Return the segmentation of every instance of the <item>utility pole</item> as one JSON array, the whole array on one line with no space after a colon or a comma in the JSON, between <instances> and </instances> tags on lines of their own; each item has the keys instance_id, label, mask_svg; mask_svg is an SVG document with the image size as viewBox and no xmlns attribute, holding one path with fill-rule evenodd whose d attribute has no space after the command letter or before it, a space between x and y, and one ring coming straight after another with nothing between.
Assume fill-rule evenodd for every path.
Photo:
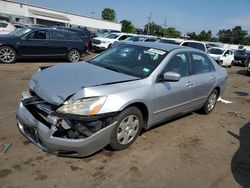
<instances>
[{"instance_id":1,"label":"utility pole","mask_svg":"<svg viewBox=\"0 0 250 188\"><path fill-rule=\"evenodd\" d=\"M149 31L152 17L152 12L150 12L150 16L146 18L148 18L148 24L147 31L147 35L149 35Z\"/></svg>"},{"instance_id":2,"label":"utility pole","mask_svg":"<svg viewBox=\"0 0 250 188\"><path fill-rule=\"evenodd\" d=\"M90 12L91 18L94 18L95 12L93 11Z\"/></svg>"},{"instance_id":3,"label":"utility pole","mask_svg":"<svg viewBox=\"0 0 250 188\"><path fill-rule=\"evenodd\" d=\"M165 18L164 22L164 38L166 34L165 33L166 33L167 23L167 18Z\"/></svg>"}]
</instances>

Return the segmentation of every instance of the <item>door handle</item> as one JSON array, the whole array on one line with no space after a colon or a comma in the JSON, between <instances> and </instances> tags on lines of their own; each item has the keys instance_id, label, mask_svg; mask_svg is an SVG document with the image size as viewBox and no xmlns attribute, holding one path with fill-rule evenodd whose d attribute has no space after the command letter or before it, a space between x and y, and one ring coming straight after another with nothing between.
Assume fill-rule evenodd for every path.
<instances>
[{"instance_id":1,"label":"door handle","mask_svg":"<svg viewBox=\"0 0 250 188\"><path fill-rule=\"evenodd\" d=\"M211 76L211 80L216 80L216 77L215 76Z\"/></svg>"},{"instance_id":2,"label":"door handle","mask_svg":"<svg viewBox=\"0 0 250 188\"><path fill-rule=\"evenodd\" d=\"M186 83L187 88L188 87L192 87L194 84L193 83L189 81L189 82Z\"/></svg>"},{"instance_id":3,"label":"door handle","mask_svg":"<svg viewBox=\"0 0 250 188\"><path fill-rule=\"evenodd\" d=\"M44 42L44 45L49 45L49 43L48 42Z\"/></svg>"}]
</instances>

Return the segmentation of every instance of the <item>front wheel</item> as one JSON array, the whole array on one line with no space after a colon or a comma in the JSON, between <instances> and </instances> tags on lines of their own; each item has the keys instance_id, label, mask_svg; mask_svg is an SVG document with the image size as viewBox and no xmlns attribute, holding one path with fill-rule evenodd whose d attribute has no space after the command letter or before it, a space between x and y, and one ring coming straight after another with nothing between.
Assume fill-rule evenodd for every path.
<instances>
[{"instance_id":1,"label":"front wheel","mask_svg":"<svg viewBox=\"0 0 250 188\"><path fill-rule=\"evenodd\" d=\"M201 109L201 111L205 114L209 114L211 111L212 113L212 111L216 105L218 97L218 92L215 88L210 94L207 100L204 105Z\"/></svg>"},{"instance_id":2,"label":"front wheel","mask_svg":"<svg viewBox=\"0 0 250 188\"><path fill-rule=\"evenodd\" d=\"M76 62L80 60L80 56L81 56L79 51L75 49L73 49L69 51L67 57L69 62Z\"/></svg>"},{"instance_id":3,"label":"front wheel","mask_svg":"<svg viewBox=\"0 0 250 188\"><path fill-rule=\"evenodd\" d=\"M131 107L127 108L118 115L115 119L116 122L117 120L117 124L116 126L113 130L111 134L110 145L114 150L121 150L127 148L135 141L139 134L141 130L143 123L143 117L141 112L138 108L134 107Z\"/></svg>"},{"instance_id":4,"label":"front wheel","mask_svg":"<svg viewBox=\"0 0 250 188\"><path fill-rule=\"evenodd\" d=\"M16 59L16 53L14 49L10 47L6 46L2 46L1 48L0 46L0 63L7 64L15 63Z\"/></svg>"}]
</instances>

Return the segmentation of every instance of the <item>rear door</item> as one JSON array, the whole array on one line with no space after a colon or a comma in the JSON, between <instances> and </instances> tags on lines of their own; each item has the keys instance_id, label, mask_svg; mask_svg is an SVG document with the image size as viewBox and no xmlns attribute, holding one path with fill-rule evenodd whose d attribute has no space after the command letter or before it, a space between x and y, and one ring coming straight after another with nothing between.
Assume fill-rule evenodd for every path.
<instances>
[{"instance_id":1,"label":"rear door","mask_svg":"<svg viewBox=\"0 0 250 188\"><path fill-rule=\"evenodd\" d=\"M213 65L209 58L204 54L196 52L192 52L190 53L191 57L192 67L192 72L194 79L193 96L194 94L194 105L197 106L202 105L206 100L208 96L211 91L215 87L217 80L217 74Z\"/></svg>"},{"instance_id":2,"label":"rear door","mask_svg":"<svg viewBox=\"0 0 250 188\"><path fill-rule=\"evenodd\" d=\"M50 52L49 43L49 34L47 30L37 30L32 32L28 35L27 35L25 39L21 40L18 46L19 49L18 50L23 57L27 56L31 57L40 56L49 56Z\"/></svg>"},{"instance_id":3,"label":"rear door","mask_svg":"<svg viewBox=\"0 0 250 188\"><path fill-rule=\"evenodd\" d=\"M70 46L70 41L68 40L68 36L65 34L69 32L65 32L60 30L51 30L50 33L50 43L51 55L56 56L64 56L66 55L68 51L68 47Z\"/></svg>"}]
</instances>

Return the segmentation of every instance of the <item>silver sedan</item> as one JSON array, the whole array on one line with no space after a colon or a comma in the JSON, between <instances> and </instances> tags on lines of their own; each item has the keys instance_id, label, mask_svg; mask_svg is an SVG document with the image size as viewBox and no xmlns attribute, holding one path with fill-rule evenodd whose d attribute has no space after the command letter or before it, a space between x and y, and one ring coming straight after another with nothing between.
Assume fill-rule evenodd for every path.
<instances>
[{"instance_id":1,"label":"silver sedan","mask_svg":"<svg viewBox=\"0 0 250 188\"><path fill-rule=\"evenodd\" d=\"M45 151L58 155L78 157L87 156L94 153L109 144L114 150L120 150L129 147L136 139L142 129L148 129L153 126L174 117L182 115L191 111L199 110L208 115L214 109L218 97L223 94L227 73L225 69L217 65L217 63L201 51L186 47L182 47L168 44L136 42L128 44L124 43L112 48L89 61L69 64L62 64L49 67L42 67L32 78L29 85L29 91L22 93L22 98L18 106L17 113L18 126L21 133L36 145Z\"/></svg>"}]
</instances>

